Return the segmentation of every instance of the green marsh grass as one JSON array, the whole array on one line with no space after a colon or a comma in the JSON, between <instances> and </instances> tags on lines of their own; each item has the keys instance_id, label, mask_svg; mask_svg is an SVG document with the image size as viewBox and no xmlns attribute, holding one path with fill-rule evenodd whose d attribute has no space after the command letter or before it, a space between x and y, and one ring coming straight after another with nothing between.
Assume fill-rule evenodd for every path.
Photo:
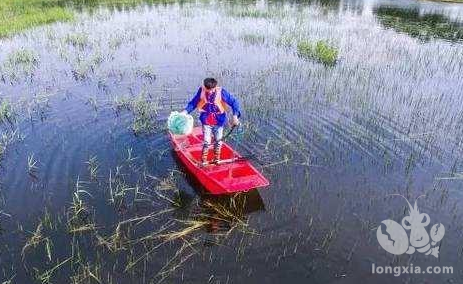
<instances>
[{"instance_id":1,"label":"green marsh grass","mask_svg":"<svg viewBox=\"0 0 463 284\"><path fill-rule=\"evenodd\" d=\"M304 59L311 59L316 60L326 65L331 65L335 64L338 58L338 49L324 41L318 41L314 43L308 40L302 40L297 43L297 52L298 56Z\"/></svg>"},{"instance_id":2,"label":"green marsh grass","mask_svg":"<svg viewBox=\"0 0 463 284\"><path fill-rule=\"evenodd\" d=\"M0 37L5 37L32 27L59 21L71 21L74 17L73 12L66 8L61 6L64 1L60 0L50 0L46 1L42 0L23 0L19 1L15 0L2 0L0 3Z\"/></svg>"},{"instance_id":3,"label":"green marsh grass","mask_svg":"<svg viewBox=\"0 0 463 284\"><path fill-rule=\"evenodd\" d=\"M33 27L44 25L57 22L65 22L74 21L76 14L76 8L101 6L116 7L134 6L143 3L157 3L162 4L173 3L177 0L2 0L0 3L0 38L10 36Z\"/></svg>"}]
</instances>

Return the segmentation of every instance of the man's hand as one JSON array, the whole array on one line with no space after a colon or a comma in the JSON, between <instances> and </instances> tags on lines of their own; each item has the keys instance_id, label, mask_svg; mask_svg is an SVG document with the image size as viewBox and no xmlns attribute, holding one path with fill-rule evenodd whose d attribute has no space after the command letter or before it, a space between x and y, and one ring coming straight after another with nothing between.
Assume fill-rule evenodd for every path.
<instances>
[{"instance_id":1,"label":"man's hand","mask_svg":"<svg viewBox=\"0 0 463 284\"><path fill-rule=\"evenodd\" d=\"M238 126L240 123L240 122L237 115L233 115L232 121L232 125L234 126Z\"/></svg>"}]
</instances>

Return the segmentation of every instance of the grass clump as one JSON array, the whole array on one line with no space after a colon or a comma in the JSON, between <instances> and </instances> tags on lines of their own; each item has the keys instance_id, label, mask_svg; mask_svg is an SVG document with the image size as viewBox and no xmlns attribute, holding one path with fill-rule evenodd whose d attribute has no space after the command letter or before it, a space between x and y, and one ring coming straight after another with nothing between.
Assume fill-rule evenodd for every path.
<instances>
[{"instance_id":1,"label":"grass clump","mask_svg":"<svg viewBox=\"0 0 463 284\"><path fill-rule=\"evenodd\" d=\"M283 14L278 10L266 10L254 8L250 8L248 7L246 8L242 8L236 9L236 8L229 11L229 15L234 16L232 17L251 18L260 18L265 19L280 16Z\"/></svg>"},{"instance_id":2,"label":"grass clump","mask_svg":"<svg viewBox=\"0 0 463 284\"><path fill-rule=\"evenodd\" d=\"M77 33L73 34L68 34L65 39L65 43L73 46L80 49L84 49L85 47L89 45L89 39L87 34L83 33Z\"/></svg>"},{"instance_id":3,"label":"grass clump","mask_svg":"<svg viewBox=\"0 0 463 284\"><path fill-rule=\"evenodd\" d=\"M288 35L283 35L279 38L278 38L276 42L277 46L279 46L285 48L291 48L293 45L293 37Z\"/></svg>"},{"instance_id":4,"label":"grass clump","mask_svg":"<svg viewBox=\"0 0 463 284\"><path fill-rule=\"evenodd\" d=\"M32 27L59 21L69 21L73 19L73 12L59 5L64 1L56 0L51 0L47 1L39 0L2 0L0 3L0 37L4 37Z\"/></svg>"},{"instance_id":5,"label":"grass clump","mask_svg":"<svg viewBox=\"0 0 463 284\"><path fill-rule=\"evenodd\" d=\"M242 34L240 37L241 40L246 43L252 45L260 45L264 43L265 41L265 35L247 33L246 34Z\"/></svg>"},{"instance_id":6,"label":"grass clump","mask_svg":"<svg viewBox=\"0 0 463 284\"><path fill-rule=\"evenodd\" d=\"M155 72L151 66L145 66L137 69L135 72L137 76L143 78L153 81L156 79L156 75Z\"/></svg>"},{"instance_id":7,"label":"grass clump","mask_svg":"<svg viewBox=\"0 0 463 284\"><path fill-rule=\"evenodd\" d=\"M302 40L297 43L297 52L298 56L304 59L313 59L318 61L326 65L332 65L336 63L338 56L338 51L336 47L332 46L327 43L323 41L317 41L315 44L307 40Z\"/></svg>"},{"instance_id":8,"label":"grass clump","mask_svg":"<svg viewBox=\"0 0 463 284\"><path fill-rule=\"evenodd\" d=\"M36 55L31 51L26 49L20 49L10 54L7 59L7 64L11 66L25 65L28 66L37 65L38 63L38 59Z\"/></svg>"},{"instance_id":9,"label":"grass clump","mask_svg":"<svg viewBox=\"0 0 463 284\"><path fill-rule=\"evenodd\" d=\"M15 114L13 108L11 104L8 100L2 100L0 103L0 124L5 122L12 123L13 123Z\"/></svg>"},{"instance_id":10,"label":"grass clump","mask_svg":"<svg viewBox=\"0 0 463 284\"><path fill-rule=\"evenodd\" d=\"M8 55L3 65L4 78L8 78L11 80L18 80L22 77L28 77L33 75L35 71L39 64L39 58L33 51L23 48L18 50L14 51Z\"/></svg>"},{"instance_id":11,"label":"grass clump","mask_svg":"<svg viewBox=\"0 0 463 284\"><path fill-rule=\"evenodd\" d=\"M155 127L154 120L155 122L159 107L157 100L156 102L152 100L144 94L140 94L132 103L132 110L134 114L134 121L132 127L133 132L137 135L145 133L149 133L153 131Z\"/></svg>"},{"instance_id":12,"label":"grass clump","mask_svg":"<svg viewBox=\"0 0 463 284\"><path fill-rule=\"evenodd\" d=\"M7 149L7 147L15 141L21 138L17 130L13 130L15 131L8 131L0 132L0 160L2 159Z\"/></svg>"},{"instance_id":13,"label":"grass clump","mask_svg":"<svg viewBox=\"0 0 463 284\"><path fill-rule=\"evenodd\" d=\"M261 18L269 18L273 15L270 12L262 10L252 9L243 9L245 10L240 10L236 11L234 10L230 13L232 16L239 17Z\"/></svg>"}]
</instances>

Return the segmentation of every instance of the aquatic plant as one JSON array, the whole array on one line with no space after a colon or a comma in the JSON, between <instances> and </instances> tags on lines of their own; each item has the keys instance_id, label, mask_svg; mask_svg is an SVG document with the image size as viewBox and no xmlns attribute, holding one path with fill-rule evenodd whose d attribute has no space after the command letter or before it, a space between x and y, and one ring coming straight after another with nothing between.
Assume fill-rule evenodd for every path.
<instances>
[{"instance_id":1,"label":"aquatic plant","mask_svg":"<svg viewBox=\"0 0 463 284\"><path fill-rule=\"evenodd\" d=\"M44 93L40 93L33 96L33 97L26 100L21 101L22 107L25 111L28 116L30 121L32 121L36 118L42 121L46 119L47 115L51 108L50 103L50 98L53 94Z\"/></svg>"},{"instance_id":2,"label":"aquatic plant","mask_svg":"<svg viewBox=\"0 0 463 284\"><path fill-rule=\"evenodd\" d=\"M88 39L88 34L84 33L71 33L73 34L69 34L65 37L64 42L75 47L80 49L84 49L85 47L89 46L90 42L89 37Z\"/></svg>"},{"instance_id":3,"label":"aquatic plant","mask_svg":"<svg viewBox=\"0 0 463 284\"><path fill-rule=\"evenodd\" d=\"M135 72L137 76L148 79L152 81L156 80L156 76L155 72L151 66L143 66L145 67L141 67L137 68L136 72Z\"/></svg>"},{"instance_id":4,"label":"aquatic plant","mask_svg":"<svg viewBox=\"0 0 463 284\"><path fill-rule=\"evenodd\" d=\"M82 81L88 78L88 74L94 70L89 62L85 61L79 61L74 67L71 72L73 76L76 81Z\"/></svg>"},{"instance_id":5,"label":"aquatic plant","mask_svg":"<svg viewBox=\"0 0 463 284\"><path fill-rule=\"evenodd\" d=\"M245 33L240 36L240 40L248 44L255 45L263 44L265 41L265 36L260 34L250 33Z\"/></svg>"},{"instance_id":6,"label":"aquatic plant","mask_svg":"<svg viewBox=\"0 0 463 284\"><path fill-rule=\"evenodd\" d=\"M6 63L10 65L10 66L25 65L30 65L28 66L37 65L38 63L38 58L32 50L22 48L20 49L15 51L9 54L7 58Z\"/></svg>"},{"instance_id":7,"label":"aquatic plant","mask_svg":"<svg viewBox=\"0 0 463 284\"><path fill-rule=\"evenodd\" d=\"M154 129L156 125L155 123L155 119L158 113L159 107L159 101L149 98L144 92L137 97L133 100L131 108L134 114L134 121L132 125L132 129L135 134L149 133Z\"/></svg>"},{"instance_id":8,"label":"aquatic plant","mask_svg":"<svg viewBox=\"0 0 463 284\"><path fill-rule=\"evenodd\" d=\"M131 108L132 103L131 102L131 97L127 96L115 96L112 101L113 108L116 113L118 113L123 110L130 110Z\"/></svg>"},{"instance_id":9,"label":"aquatic plant","mask_svg":"<svg viewBox=\"0 0 463 284\"><path fill-rule=\"evenodd\" d=\"M39 59L35 52L29 49L22 48L15 50L8 54L6 59L2 67L3 71L3 77L8 79L14 82L18 81L24 77L29 77L33 75L35 71L39 64Z\"/></svg>"},{"instance_id":10,"label":"aquatic plant","mask_svg":"<svg viewBox=\"0 0 463 284\"><path fill-rule=\"evenodd\" d=\"M18 129L13 129L15 130L10 130L2 131L0 137L0 160L2 159L9 145L16 141L21 139Z\"/></svg>"},{"instance_id":11,"label":"aquatic plant","mask_svg":"<svg viewBox=\"0 0 463 284\"><path fill-rule=\"evenodd\" d=\"M92 198L94 197L83 187L84 181L83 183L78 176L75 186L74 190L72 194L72 201L71 205L67 211L67 228L69 232L78 233L94 228L93 216L88 205L84 200L84 196Z\"/></svg>"},{"instance_id":12,"label":"aquatic plant","mask_svg":"<svg viewBox=\"0 0 463 284\"><path fill-rule=\"evenodd\" d=\"M96 156L91 156L87 162L86 162L89 173L92 180L96 180L97 179L99 164Z\"/></svg>"},{"instance_id":13,"label":"aquatic plant","mask_svg":"<svg viewBox=\"0 0 463 284\"><path fill-rule=\"evenodd\" d=\"M229 15L235 17L257 18L270 18L283 15L282 11L280 10L275 9L271 10L267 9L258 9L254 7L236 7L234 8L229 10Z\"/></svg>"},{"instance_id":14,"label":"aquatic plant","mask_svg":"<svg viewBox=\"0 0 463 284\"><path fill-rule=\"evenodd\" d=\"M34 202L49 202L53 204L52 218L64 218L63 226L43 218L40 244L26 249L26 260L7 258L0 279L10 279L15 272L20 278L11 282L119 283L120 277L127 281L152 283L170 276L165 282L180 282L184 275L197 276L193 270L199 265L213 265L210 282L237 282L236 275L220 279L215 267L232 259L239 266L226 267L232 270L255 257L266 264L258 268L246 266L254 280L258 274L283 265L309 250L315 254L307 269L314 269L320 264L318 255L328 258L356 255L373 223L367 217L377 208L378 192L373 185L367 192L372 198L362 203L365 192L362 183L379 185L369 174L377 175L384 158L400 171L402 160L395 155L415 151L416 144L410 141L427 141L418 151L425 154L438 143L432 139L440 136L434 125L437 121L458 133L458 112L448 111L451 106L459 106L453 82L457 82L462 46L444 43L404 46L396 45L405 37L378 30L372 17L359 19L349 10L348 21L342 21L341 10L335 13L298 4L293 11L294 17L280 22L263 17L231 18L210 9L200 10L190 6L153 10L159 18L138 17L138 12L109 14L102 8L101 15L87 15L78 28L84 30L97 26L97 30L90 30L88 48L64 42L72 26L53 27L54 39L41 39L42 33L30 33L11 40L13 46L24 40L28 47L59 46L68 53L61 59L55 50L44 50L43 71L37 79L12 88L7 79L2 81L6 92L18 90L28 96L13 105L29 108L31 131L29 144L37 132L47 164L42 182L47 194L31 191L27 198ZM233 197L228 204L195 193L183 174L180 178L172 177L169 170L180 172L171 156L164 133L156 125L164 124L167 113L184 106L186 93L199 76L196 63L206 57L201 66L219 76L243 98L243 121L247 128L242 140L227 140L246 152L256 165L260 162L278 190L267 191L265 213L250 215ZM146 44L169 44L171 28L175 29L198 20L203 21L211 35L218 31L226 38L240 37L240 27L244 33L262 32L268 44L276 24L283 26L281 41L274 43L289 50L264 45L242 50L240 42L226 41L230 48L216 53L212 41L223 39L211 36L211 43L196 40L181 42L173 54L181 56L182 78L173 71L170 58L157 58L142 54ZM328 69L318 64L304 64L287 51L294 51L301 35L326 36L328 41L340 41L346 48L346 65ZM338 204L343 214L354 203L360 220L357 237L344 243L350 222L327 223L333 216L323 208L323 197L330 204ZM82 62L94 68L112 52L117 56L115 62L100 65L95 71L83 67L87 82L74 82L69 71ZM153 126L148 137L131 137L122 127L136 123L137 117ZM158 66L169 75L162 76L160 84L150 85L151 70L137 72L137 66ZM62 187L74 175L83 173L90 180L77 182L78 196ZM8 187L15 173L11 166L16 156L13 151L7 169L1 168L0 173L10 175L2 182ZM33 234L35 226L29 225L32 209L17 227L32 228L33 233L25 233L26 243ZM337 187L337 181L360 186L358 191L348 193ZM463 142L449 134L444 145L455 145L456 154ZM141 28L153 30L148 42L138 38ZM11 251L21 251L22 243L11 241L7 235L5 247L12 242ZM428 84L430 79L436 95L426 93L420 82ZM121 14L124 20L120 27L114 28L109 23ZM27 185L17 184L18 193L29 193ZM93 125L99 131L97 136L85 135ZM113 33L118 36L113 45L104 41ZM349 166L355 174L346 179L344 166ZM49 112L51 120L37 123L35 117L46 117ZM12 220L17 221L17 209L10 205ZM124 113L114 118L107 106ZM430 55L438 48L441 62ZM30 96L29 92L43 92L45 97ZM253 225L264 231L262 237L254 232ZM89 107L98 108L98 122ZM330 172L337 172L337 179L326 179ZM149 91L138 97L138 90L149 87ZM153 103L153 110L144 111L145 104ZM185 10L189 18L175 18ZM100 47L102 56L96 52L94 64L92 53ZM345 253L338 251L339 247L350 247ZM430 163L439 158L439 148ZM446 113L431 118L430 113ZM454 171L461 172L457 160ZM128 46L127 41L135 39L133 46ZM47 232L52 225L55 229L51 235ZM4 124L0 132L11 127ZM432 133L423 137L414 134ZM353 102L360 107L352 110ZM18 153L25 151L20 144ZM142 14L151 8L143 7ZM84 136L86 140L73 141ZM366 215L363 206L369 208Z\"/></svg>"},{"instance_id":15,"label":"aquatic plant","mask_svg":"<svg viewBox=\"0 0 463 284\"><path fill-rule=\"evenodd\" d=\"M294 42L294 38L292 36L288 35L285 34L278 38L276 42L277 46L280 46L286 48L290 48L292 47Z\"/></svg>"},{"instance_id":16,"label":"aquatic plant","mask_svg":"<svg viewBox=\"0 0 463 284\"><path fill-rule=\"evenodd\" d=\"M330 45L324 41L317 41L315 44L308 40L302 40L297 43L297 53L299 57L306 59L314 59L323 63L327 65L331 65L336 63L338 56L338 51L335 47Z\"/></svg>"},{"instance_id":17,"label":"aquatic plant","mask_svg":"<svg viewBox=\"0 0 463 284\"><path fill-rule=\"evenodd\" d=\"M34 154L32 154L28 156L27 160L28 170L29 174L31 174L35 172L38 168L37 165L37 161L34 156Z\"/></svg>"},{"instance_id":18,"label":"aquatic plant","mask_svg":"<svg viewBox=\"0 0 463 284\"><path fill-rule=\"evenodd\" d=\"M6 122L11 123L14 121L15 115L12 104L8 101L9 100L4 99L0 102L0 124Z\"/></svg>"},{"instance_id":19,"label":"aquatic plant","mask_svg":"<svg viewBox=\"0 0 463 284\"><path fill-rule=\"evenodd\" d=\"M463 40L463 26L461 23L452 21L445 16L440 14L423 14L417 9L401 8L381 6L373 11L382 25L387 28L391 28L398 32L407 34L413 37L424 41L428 41L433 38L439 38L452 41Z\"/></svg>"}]
</instances>

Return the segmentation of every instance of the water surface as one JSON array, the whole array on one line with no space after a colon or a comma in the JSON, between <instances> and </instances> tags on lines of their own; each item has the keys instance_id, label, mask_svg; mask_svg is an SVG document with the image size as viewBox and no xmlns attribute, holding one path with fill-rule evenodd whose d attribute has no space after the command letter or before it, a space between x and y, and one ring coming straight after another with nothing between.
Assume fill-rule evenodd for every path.
<instances>
[{"instance_id":1,"label":"water surface","mask_svg":"<svg viewBox=\"0 0 463 284\"><path fill-rule=\"evenodd\" d=\"M60 23L37 28L0 42L0 97L15 106L15 119L0 126L9 143L1 162L0 248L1 280L13 283L93 283L155 283L159 282L212 283L354 283L457 283L461 281L461 218L462 126L463 52L462 37L463 5L418 1L362 1L273 2L187 2L116 8L102 7L82 10L75 23ZM172 152L164 125L169 112L182 109L206 76L216 76L224 87L240 99L243 109L244 135L235 136L228 142L254 162L271 181L271 186L242 196L214 198L204 195L198 185L182 171ZM390 194L401 194L413 202L418 198L419 211L428 213L432 224L441 223L447 228L438 259L418 253L393 257L380 247L376 238L376 229L385 218L400 221L409 210L405 199ZM302 39L326 41L339 49L339 59L333 67L298 57L296 45ZM371 275L371 264L379 265L454 266L452 275ZM173 238L172 234L189 228L193 231Z\"/></svg>"}]
</instances>

